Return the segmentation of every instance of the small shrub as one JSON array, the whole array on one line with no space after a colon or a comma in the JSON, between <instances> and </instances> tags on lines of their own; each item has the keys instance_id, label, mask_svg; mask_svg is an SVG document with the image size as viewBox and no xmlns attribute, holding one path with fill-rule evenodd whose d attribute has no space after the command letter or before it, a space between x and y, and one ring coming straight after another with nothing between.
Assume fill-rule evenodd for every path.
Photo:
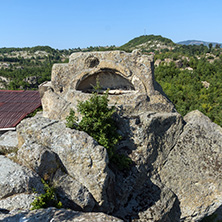
<instances>
[{"instance_id":1,"label":"small shrub","mask_svg":"<svg viewBox=\"0 0 222 222\"><path fill-rule=\"evenodd\" d=\"M72 129L77 128L78 125L77 124L78 119L75 115L74 109L73 111L71 108L69 116L66 117L66 127L71 128Z\"/></svg>"},{"instance_id":2,"label":"small shrub","mask_svg":"<svg viewBox=\"0 0 222 222\"><path fill-rule=\"evenodd\" d=\"M32 207L31 210L33 210L43 208L54 207L58 208L62 208L62 203L60 201L59 202L55 193L55 188L46 183L42 178L42 182L44 186L44 189L45 193L40 195L41 196L36 197L34 201L31 203Z\"/></svg>"},{"instance_id":3,"label":"small shrub","mask_svg":"<svg viewBox=\"0 0 222 222\"><path fill-rule=\"evenodd\" d=\"M208 56L208 60L209 59L211 60L215 58L212 56Z\"/></svg>"},{"instance_id":4,"label":"small shrub","mask_svg":"<svg viewBox=\"0 0 222 222\"><path fill-rule=\"evenodd\" d=\"M117 128L116 123L112 115L116 112L115 106L109 107L108 104L108 89L104 95L98 95L99 86L97 82L97 87L94 87L95 90L92 95L90 99L86 101L79 102L77 108L78 112L82 115L82 120L77 124L78 119L75 116L75 112L72 110L70 110L70 115L66 119L67 123L66 126L73 129L73 128L84 131L94 138L98 143L106 148L111 162L115 163L119 168L119 169L128 168L132 162L130 158L124 155L120 155L116 153L115 145L118 143L121 137L117 132Z\"/></svg>"},{"instance_id":5,"label":"small shrub","mask_svg":"<svg viewBox=\"0 0 222 222\"><path fill-rule=\"evenodd\" d=\"M43 109L41 105L40 107L35 110L31 113L26 116L26 118L34 117L37 113L37 112L42 111L43 111Z\"/></svg>"}]
</instances>

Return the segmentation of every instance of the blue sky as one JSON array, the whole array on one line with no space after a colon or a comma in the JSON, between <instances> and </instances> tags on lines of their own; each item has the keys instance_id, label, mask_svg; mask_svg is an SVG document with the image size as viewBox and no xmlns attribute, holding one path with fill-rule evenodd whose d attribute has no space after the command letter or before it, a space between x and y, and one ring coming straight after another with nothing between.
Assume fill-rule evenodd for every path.
<instances>
[{"instance_id":1,"label":"blue sky","mask_svg":"<svg viewBox=\"0 0 222 222\"><path fill-rule=\"evenodd\" d=\"M148 34L160 35L171 39L175 42L194 39L215 42L222 42L222 0L155 0L113 0L109 1L103 0L8 0L0 0L0 47L30 47L38 45L48 45L54 48L64 49L81 47L114 45L119 46L140 35Z\"/></svg>"}]
</instances>

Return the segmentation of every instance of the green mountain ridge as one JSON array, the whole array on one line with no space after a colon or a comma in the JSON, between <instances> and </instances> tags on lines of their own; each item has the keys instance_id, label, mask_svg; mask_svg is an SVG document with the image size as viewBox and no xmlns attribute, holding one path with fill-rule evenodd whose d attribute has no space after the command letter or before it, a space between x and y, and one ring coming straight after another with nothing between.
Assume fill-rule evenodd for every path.
<instances>
[{"instance_id":1,"label":"green mountain ridge","mask_svg":"<svg viewBox=\"0 0 222 222\"><path fill-rule=\"evenodd\" d=\"M200 40L184 40L186 41L181 41L176 44L185 45L199 45L203 44L205 46L209 46L210 43L211 43L214 48L217 44L218 45L222 46L222 43L215 42L209 42Z\"/></svg>"},{"instance_id":2,"label":"green mountain ridge","mask_svg":"<svg viewBox=\"0 0 222 222\"><path fill-rule=\"evenodd\" d=\"M183 45L198 45L198 46L202 44L205 46L209 46L210 43L212 43L213 48L214 47L218 44L218 45L222 46L222 43L211 42L208 42L199 40L191 40L181 41L177 43L174 43L171 39L164 37L160 35L141 35L143 36L136 37L121 46L118 47L114 46L92 46L85 48L81 48L59 49L55 49L49 46L45 46L23 47L25 48L13 47L9 48L5 47L0 48L0 55L6 53L10 53L22 51L33 53L40 51L44 51L50 54L62 53L67 56L74 52L83 51L97 51L118 50L131 51L135 49L141 49L145 51L152 51L164 49L170 49Z\"/></svg>"},{"instance_id":3,"label":"green mountain ridge","mask_svg":"<svg viewBox=\"0 0 222 222\"><path fill-rule=\"evenodd\" d=\"M176 45L173 41L160 35L144 35L135 38L131 40L125 44L119 47L119 49L127 51L132 51L133 49L140 48L144 50L148 50L160 48L167 48L172 47Z\"/></svg>"}]
</instances>

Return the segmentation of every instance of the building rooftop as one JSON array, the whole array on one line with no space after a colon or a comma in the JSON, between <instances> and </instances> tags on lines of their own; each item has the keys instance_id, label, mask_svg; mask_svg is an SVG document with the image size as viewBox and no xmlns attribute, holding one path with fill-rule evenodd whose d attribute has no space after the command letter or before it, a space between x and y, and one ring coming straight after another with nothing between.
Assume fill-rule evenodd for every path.
<instances>
[{"instance_id":1,"label":"building rooftop","mask_svg":"<svg viewBox=\"0 0 222 222\"><path fill-rule=\"evenodd\" d=\"M36 109L41 106L41 101L40 96L38 91L22 90L18 91L12 90L0 90L0 130L5 130L9 128L13 128L24 118L29 114L33 112Z\"/></svg>"}]
</instances>

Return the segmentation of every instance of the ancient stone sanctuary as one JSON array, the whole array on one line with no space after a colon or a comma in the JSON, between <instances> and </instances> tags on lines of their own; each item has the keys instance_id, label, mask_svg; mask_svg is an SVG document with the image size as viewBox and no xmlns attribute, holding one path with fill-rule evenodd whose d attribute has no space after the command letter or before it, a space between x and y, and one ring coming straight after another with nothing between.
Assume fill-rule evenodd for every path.
<instances>
[{"instance_id":1,"label":"ancient stone sanctuary","mask_svg":"<svg viewBox=\"0 0 222 222\"><path fill-rule=\"evenodd\" d=\"M153 57L151 56L139 55L139 53L136 49L133 53L127 53L119 51L109 52L79 53L72 54L68 64L55 64L52 69L51 84L46 84L40 87L40 94L42 95L43 115L52 119L64 119L69 113L70 108L76 110L78 101L89 99L89 98L94 87L98 78L102 92L109 88L109 95L110 104L119 107L128 113L137 112L143 112L147 110L165 111L169 112L174 110L173 104L160 92L160 88L154 79ZM45 93L45 89L49 89Z\"/></svg>"},{"instance_id":2,"label":"ancient stone sanctuary","mask_svg":"<svg viewBox=\"0 0 222 222\"><path fill-rule=\"evenodd\" d=\"M137 49L131 53L127 53L119 51L74 53L70 57L68 64L55 64L52 69L51 82L44 83L39 88L43 110L34 117L23 120L17 127L15 132L4 133L0 138L0 221L7 221L135 221L161 222L200 221L209 216L212 221L222 220L222 128L214 123L207 117L197 110L190 112L184 118L180 115L154 78L153 57L141 54ZM83 101L90 98L98 80L100 87L99 94L103 94L109 88L109 105L116 107L115 119L122 139L117 145L117 152L131 158L132 162L129 169L121 170L109 161L107 150L86 133L78 130L67 128L65 120L72 108L79 117L77 107L78 101ZM59 209L52 207L46 209L30 210L32 201L44 192L41 178L53 184L57 198L61 201L63 208Z\"/></svg>"}]
</instances>

